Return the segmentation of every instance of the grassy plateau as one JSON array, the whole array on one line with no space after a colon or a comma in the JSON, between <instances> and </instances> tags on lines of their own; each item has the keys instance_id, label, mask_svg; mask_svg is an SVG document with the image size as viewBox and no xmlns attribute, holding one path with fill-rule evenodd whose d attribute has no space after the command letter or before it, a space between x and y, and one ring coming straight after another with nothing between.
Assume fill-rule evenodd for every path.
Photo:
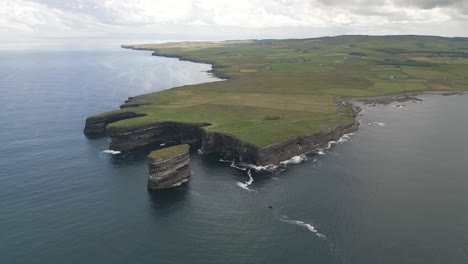
<instances>
[{"instance_id":1,"label":"grassy plateau","mask_svg":"<svg viewBox=\"0 0 468 264\"><path fill-rule=\"evenodd\" d=\"M166 157L171 156L180 152L180 151L187 150L191 147L190 146L186 144L180 144L182 145L178 145L160 149L153 151L148 155L148 158L153 159L158 159Z\"/></svg>"},{"instance_id":2,"label":"grassy plateau","mask_svg":"<svg viewBox=\"0 0 468 264\"><path fill-rule=\"evenodd\" d=\"M143 125L160 121L199 122L212 123L205 130L227 133L249 143L263 146L294 137L311 134L341 124L352 121L353 117L348 106L343 106L340 102L350 97L376 96L418 91L468 91L468 38L448 38L424 36L339 36L309 39L225 41L221 42L183 42L160 44L148 44L125 46L130 48L154 50L161 56L177 57L188 60L211 63L217 76L225 76L229 80L180 87L135 97L130 104L144 104L139 106L104 113L99 116L120 112L132 112L146 114L146 116L124 120L109 124L110 127L127 127Z\"/></svg>"}]
</instances>

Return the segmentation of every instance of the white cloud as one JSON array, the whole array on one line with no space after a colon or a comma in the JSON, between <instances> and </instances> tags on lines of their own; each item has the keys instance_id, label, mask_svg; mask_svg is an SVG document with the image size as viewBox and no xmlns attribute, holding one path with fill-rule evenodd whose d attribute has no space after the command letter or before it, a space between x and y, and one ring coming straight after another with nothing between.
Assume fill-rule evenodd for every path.
<instances>
[{"instance_id":1,"label":"white cloud","mask_svg":"<svg viewBox=\"0 0 468 264\"><path fill-rule=\"evenodd\" d=\"M363 0L346 1L342 0L222 0L78 0L71 1L52 0L0 0L0 33L34 35L62 37L67 36L126 34L154 35L159 34L176 34L195 37L200 36L223 37L227 34L238 34L232 37L254 36L264 37L266 32L271 37L291 36L292 32L298 37L309 37L321 34L331 35L342 34L412 34L459 35L468 36L468 30L462 25L468 23L468 6L463 0L454 0L440 1L436 0L422 1L379 0L375 1ZM453 30L446 32L448 24Z\"/></svg>"}]
</instances>

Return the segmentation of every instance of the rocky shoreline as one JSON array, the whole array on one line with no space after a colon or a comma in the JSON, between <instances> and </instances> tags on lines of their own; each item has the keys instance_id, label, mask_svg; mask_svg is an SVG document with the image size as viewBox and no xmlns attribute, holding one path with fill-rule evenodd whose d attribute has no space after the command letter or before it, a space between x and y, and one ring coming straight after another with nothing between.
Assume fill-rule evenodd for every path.
<instances>
[{"instance_id":1,"label":"rocky shoreline","mask_svg":"<svg viewBox=\"0 0 468 264\"><path fill-rule=\"evenodd\" d=\"M95 122L86 122L85 131L97 132L101 133L105 131L111 139L109 150L125 152L156 144L162 145L171 144L182 144L201 145L201 152L208 154L216 153L222 157L250 163L257 165L268 165L272 164L276 165L295 156L307 153L327 146L329 141L335 141L345 134L357 131L359 124L354 118L352 122L334 127L328 128L326 130L308 135L296 137L284 141L261 147L253 144L243 142L237 138L231 135L219 132L207 131L202 127L210 125L209 123L196 123L192 124L176 122L158 122L146 125L134 127L110 127L106 129L102 129L102 124L110 121L100 118L99 126L95 127ZM353 114L355 118L359 110L355 110ZM116 119L116 117L110 114L109 119ZM130 113L126 116L132 116Z\"/></svg>"},{"instance_id":2,"label":"rocky shoreline","mask_svg":"<svg viewBox=\"0 0 468 264\"><path fill-rule=\"evenodd\" d=\"M201 151L207 154L216 153L222 157L258 165L276 165L295 156L307 153L327 146L329 141L335 141L344 135L356 131L359 125L355 117L360 110L352 106L353 121L348 123L328 128L320 132L293 138L266 146L259 146L244 142L234 136L224 133L209 131L202 127L211 125L207 123L186 123L166 121L133 127L106 127L109 123L145 115L133 113L130 108L147 103L143 101L139 101L137 97L131 97L119 108L130 110L105 116L89 117L86 121L84 131L87 135L107 133L111 140L109 150L125 152L152 145L180 144L201 145ZM153 56L171 57L201 63L211 63L207 61L196 61L178 56L160 55L155 49L137 48L122 44L122 48L153 51ZM215 77L227 79L224 74L211 70ZM213 69L223 67L219 65L212 65Z\"/></svg>"},{"instance_id":3,"label":"rocky shoreline","mask_svg":"<svg viewBox=\"0 0 468 264\"><path fill-rule=\"evenodd\" d=\"M163 146L167 144L171 145L180 144L201 145L201 152L208 154L215 153L225 159L232 159L257 165L276 165L295 156L311 152L327 146L329 141L335 141L344 135L358 130L359 124L355 117L361 109L351 104L353 120L347 123L324 129L320 132L293 138L265 146L259 146L244 142L233 136L225 133L209 131L203 128L211 124L208 123L184 123L167 121L132 127L115 127L106 125L120 120L142 116L131 111L132 107L147 104L144 100L140 100L136 97L130 97L120 108L130 110L104 116L90 117L86 120L86 125L84 131L88 135L106 132L111 139L110 150L125 152L155 144ZM418 102L423 101L415 96L425 92L411 92L401 94L372 97L361 97L347 98L367 104L375 105L382 104L386 105L394 102L402 102L411 101ZM138 48L131 46L122 45L122 48L153 51L153 56L162 56L203 63L211 63L208 61L197 61L179 56L161 55L154 49ZM227 79L227 76L213 70L214 76ZM438 94L447 95L458 94L458 92L446 92L432 92ZM213 69L221 67L220 65L212 65Z\"/></svg>"},{"instance_id":4,"label":"rocky shoreline","mask_svg":"<svg viewBox=\"0 0 468 264\"><path fill-rule=\"evenodd\" d=\"M407 102L411 101L416 103L424 101L416 96L427 94L440 95L444 96L461 95L465 94L465 92L459 91L438 91L424 90L426 91L412 92L402 93L398 94L378 96L366 97L355 97L347 98L351 100L364 103L366 105L387 105L396 102L400 103Z\"/></svg>"}]
</instances>

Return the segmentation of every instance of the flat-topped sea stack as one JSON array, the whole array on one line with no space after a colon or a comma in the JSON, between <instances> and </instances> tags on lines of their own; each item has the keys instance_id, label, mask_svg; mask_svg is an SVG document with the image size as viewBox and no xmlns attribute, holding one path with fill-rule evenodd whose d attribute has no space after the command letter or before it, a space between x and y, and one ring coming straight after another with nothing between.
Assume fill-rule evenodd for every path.
<instances>
[{"instance_id":1,"label":"flat-topped sea stack","mask_svg":"<svg viewBox=\"0 0 468 264\"><path fill-rule=\"evenodd\" d=\"M153 151L148 155L149 163L148 190L166 189L178 186L184 182L191 174L191 171L189 165L189 150L190 146L186 144L182 144Z\"/></svg>"}]
</instances>

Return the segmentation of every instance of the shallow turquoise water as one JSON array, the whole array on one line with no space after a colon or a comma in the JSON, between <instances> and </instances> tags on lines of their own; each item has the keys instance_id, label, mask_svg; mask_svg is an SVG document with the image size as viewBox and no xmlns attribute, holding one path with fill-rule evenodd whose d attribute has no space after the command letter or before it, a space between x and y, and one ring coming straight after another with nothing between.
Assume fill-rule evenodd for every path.
<instances>
[{"instance_id":1,"label":"shallow turquoise water","mask_svg":"<svg viewBox=\"0 0 468 264\"><path fill-rule=\"evenodd\" d=\"M424 96L421 104L408 103L403 107L364 107L360 130L346 142L335 144L322 155L308 155L308 161L287 166L286 170L274 173L252 172L253 182L247 191L238 185L250 180L246 172L236 169L212 156L198 155L195 149L191 155L193 176L188 184L170 192L155 194L146 192L147 165L144 151L124 156L113 156L103 153L109 143L106 138L88 139L82 134L85 117L116 108L126 97L186 84L214 80L205 73L211 67L172 59L151 57L150 53L116 49L106 51L18 51L0 52L0 171L0 263L311 263L468 263L468 139L468 96Z\"/></svg>"}]
</instances>

